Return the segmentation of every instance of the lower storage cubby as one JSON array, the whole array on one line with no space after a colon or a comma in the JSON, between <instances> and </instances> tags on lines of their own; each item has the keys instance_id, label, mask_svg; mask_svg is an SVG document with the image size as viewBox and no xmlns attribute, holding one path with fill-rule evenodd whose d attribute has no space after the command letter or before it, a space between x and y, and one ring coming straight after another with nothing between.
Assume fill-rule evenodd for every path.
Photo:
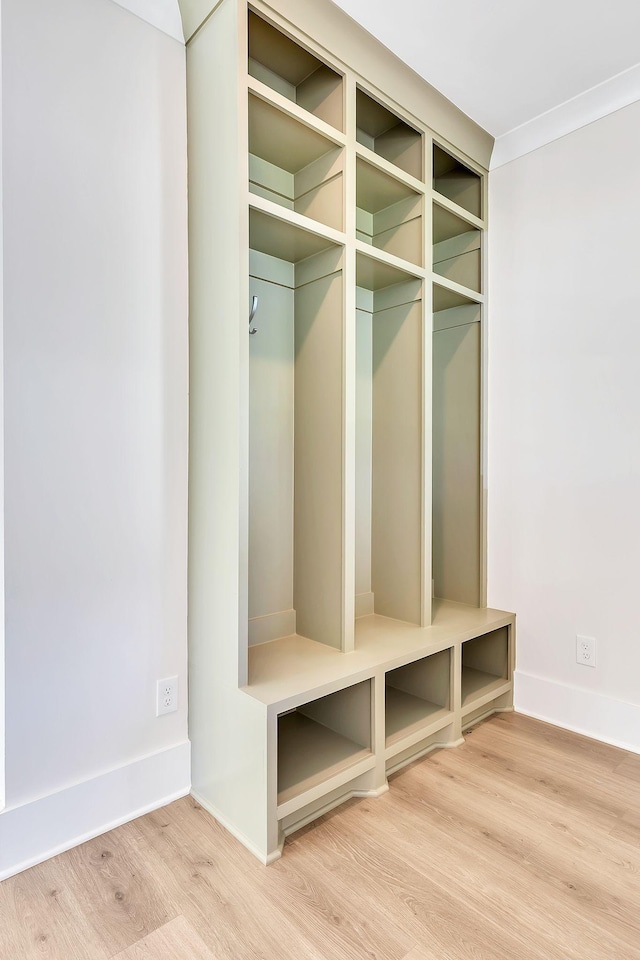
<instances>
[{"instance_id":1,"label":"lower storage cubby","mask_svg":"<svg viewBox=\"0 0 640 960\"><path fill-rule=\"evenodd\" d=\"M500 696L510 681L509 663L510 659L509 640L509 628L506 626L463 643L462 648L462 711L464 715L476 710L481 703L489 703L493 695Z\"/></svg>"},{"instance_id":2,"label":"lower storage cubby","mask_svg":"<svg viewBox=\"0 0 640 960\"><path fill-rule=\"evenodd\" d=\"M307 703L278 716L278 806L281 806L372 756L372 732L371 713L372 685L369 679Z\"/></svg>"},{"instance_id":3,"label":"lower storage cubby","mask_svg":"<svg viewBox=\"0 0 640 960\"><path fill-rule=\"evenodd\" d=\"M451 651L448 649L388 672L385 677L385 735L387 747L400 743L408 738L422 733L440 722L445 726L451 714Z\"/></svg>"}]
</instances>

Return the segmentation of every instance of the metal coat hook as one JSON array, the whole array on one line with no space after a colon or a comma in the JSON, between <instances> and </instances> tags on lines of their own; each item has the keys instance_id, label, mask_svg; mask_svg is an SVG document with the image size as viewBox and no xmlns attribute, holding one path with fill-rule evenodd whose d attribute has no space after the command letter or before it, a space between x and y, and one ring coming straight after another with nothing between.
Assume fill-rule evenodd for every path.
<instances>
[{"instance_id":1,"label":"metal coat hook","mask_svg":"<svg viewBox=\"0 0 640 960\"><path fill-rule=\"evenodd\" d=\"M258 303L258 297L254 295L252 299L252 304L249 316L249 334L253 335L257 332L257 328L251 326L257 311Z\"/></svg>"}]
</instances>

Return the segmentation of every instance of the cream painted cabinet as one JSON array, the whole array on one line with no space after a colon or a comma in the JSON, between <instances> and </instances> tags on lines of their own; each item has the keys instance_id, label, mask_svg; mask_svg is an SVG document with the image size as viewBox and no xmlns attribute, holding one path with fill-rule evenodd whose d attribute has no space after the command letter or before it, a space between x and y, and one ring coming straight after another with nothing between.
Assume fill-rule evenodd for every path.
<instances>
[{"instance_id":1,"label":"cream painted cabinet","mask_svg":"<svg viewBox=\"0 0 640 960\"><path fill-rule=\"evenodd\" d=\"M188 63L190 242L191 413L189 578L190 708L194 795L265 863L279 857L285 836L349 796L384 793L389 772L434 748L461 743L463 729L480 716L511 707L515 617L484 606L483 359L485 296L486 171L492 139L326 0L278 0L273 6L236 0L182 0Z\"/></svg>"}]
</instances>

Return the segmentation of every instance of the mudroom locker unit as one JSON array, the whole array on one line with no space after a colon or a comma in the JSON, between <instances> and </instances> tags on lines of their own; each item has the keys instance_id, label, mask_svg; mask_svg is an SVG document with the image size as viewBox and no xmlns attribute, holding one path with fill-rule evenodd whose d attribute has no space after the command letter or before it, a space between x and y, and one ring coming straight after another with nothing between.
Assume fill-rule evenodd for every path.
<instances>
[{"instance_id":1,"label":"mudroom locker unit","mask_svg":"<svg viewBox=\"0 0 640 960\"><path fill-rule=\"evenodd\" d=\"M437 747L456 747L471 721L512 706L515 615L486 608L484 443L487 169L492 139L328 0L255 0L182 0L188 63L191 385L189 578L190 708L194 796L265 863L280 857L285 836L349 797L382 795L390 772Z\"/></svg>"}]
</instances>

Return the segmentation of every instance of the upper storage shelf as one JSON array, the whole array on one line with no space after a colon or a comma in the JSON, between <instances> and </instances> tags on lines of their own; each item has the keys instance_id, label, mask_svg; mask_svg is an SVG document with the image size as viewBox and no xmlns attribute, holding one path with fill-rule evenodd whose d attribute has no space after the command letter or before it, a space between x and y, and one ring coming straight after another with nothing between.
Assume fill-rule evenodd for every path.
<instances>
[{"instance_id":1,"label":"upper storage shelf","mask_svg":"<svg viewBox=\"0 0 640 960\"><path fill-rule=\"evenodd\" d=\"M249 245L252 250L295 264L329 249L337 249L339 245L330 239L276 216L252 207L249 212Z\"/></svg>"},{"instance_id":2,"label":"upper storage shelf","mask_svg":"<svg viewBox=\"0 0 640 960\"><path fill-rule=\"evenodd\" d=\"M482 177L463 163L457 158L434 143L433 148L433 190L452 201L474 216L482 218Z\"/></svg>"},{"instance_id":3,"label":"upper storage shelf","mask_svg":"<svg viewBox=\"0 0 640 960\"><path fill-rule=\"evenodd\" d=\"M359 143L395 165L416 179L423 180L423 155L422 134L363 91L358 87L356 103L356 138Z\"/></svg>"},{"instance_id":4,"label":"upper storage shelf","mask_svg":"<svg viewBox=\"0 0 640 960\"><path fill-rule=\"evenodd\" d=\"M325 122L342 131L343 127L343 81L342 76L259 16L249 11L248 62L249 74Z\"/></svg>"},{"instance_id":5,"label":"upper storage shelf","mask_svg":"<svg viewBox=\"0 0 640 960\"><path fill-rule=\"evenodd\" d=\"M359 157L356 166L356 194L357 238L394 256L418 265L423 266L422 210L424 198L404 183L390 176Z\"/></svg>"},{"instance_id":6,"label":"upper storage shelf","mask_svg":"<svg viewBox=\"0 0 640 960\"><path fill-rule=\"evenodd\" d=\"M342 148L316 131L258 97L249 94L249 184L251 192L339 230L343 229Z\"/></svg>"},{"instance_id":7,"label":"upper storage shelf","mask_svg":"<svg viewBox=\"0 0 640 960\"><path fill-rule=\"evenodd\" d=\"M391 264L358 250L356 254L356 286L372 292L376 292L403 283L411 282L419 284L420 280L414 275L400 268L394 264Z\"/></svg>"},{"instance_id":8,"label":"upper storage shelf","mask_svg":"<svg viewBox=\"0 0 640 960\"><path fill-rule=\"evenodd\" d=\"M436 202L433 205L433 270L437 274L478 293L482 293L481 254L481 231Z\"/></svg>"}]
</instances>

